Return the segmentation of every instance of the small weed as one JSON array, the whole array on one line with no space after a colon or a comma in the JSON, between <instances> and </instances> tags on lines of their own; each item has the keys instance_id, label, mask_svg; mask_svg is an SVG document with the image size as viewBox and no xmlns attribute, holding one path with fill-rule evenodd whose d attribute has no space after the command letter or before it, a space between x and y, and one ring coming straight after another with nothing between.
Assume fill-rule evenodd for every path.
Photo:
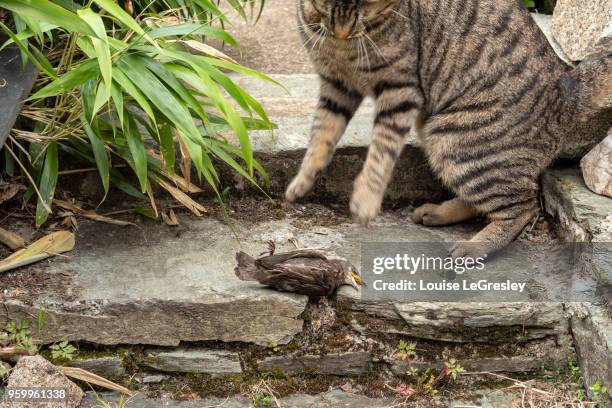
<instances>
[{"instance_id":1,"label":"small weed","mask_svg":"<svg viewBox=\"0 0 612 408\"><path fill-rule=\"evenodd\" d=\"M601 408L607 408L607 404L605 400L608 393L609 389L608 387L603 385L597 382L588 388L592 393L593 399L596 404L596 407Z\"/></svg>"},{"instance_id":2,"label":"small weed","mask_svg":"<svg viewBox=\"0 0 612 408\"><path fill-rule=\"evenodd\" d=\"M5 329L8 336L8 340L14 343L16 348L24 350L30 355L34 355L38 353L39 349L38 345L35 344L31 336L30 322L26 320L17 322L13 321L9 321Z\"/></svg>"},{"instance_id":3,"label":"small weed","mask_svg":"<svg viewBox=\"0 0 612 408\"><path fill-rule=\"evenodd\" d=\"M415 367L411 367L406 371L406 375L412 377L417 377L419 373L419 370Z\"/></svg>"},{"instance_id":4,"label":"small weed","mask_svg":"<svg viewBox=\"0 0 612 408\"><path fill-rule=\"evenodd\" d=\"M255 392L251 394L251 398L254 406L257 407L263 406L265 407L272 406L274 403L274 398L270 395L266 393L262 392Z\"/></svg>"},{"instance_id":5,"label":"small weed","mask_svg":"<svg viewBox=\"0 0 612 408\"><path fill-rule=\"evenodd\" d=\"M75 347L70 344L66 341L61 341L63 342L53 344L50 348L51 352L51 355L54 360L61 361L69 361L73 360L75 355L77 351Z\"/></svg>"},{"instance_id":6,"label":"small weed","mask_svg":"<svg viewBox=\"0 0 612 408\"><path fill-rule=\"evenodd\" d=\"M461 373L465 372L465 369L460 365L458 363L455 359L451 359L445 363L445 368L447 372L447 376L455 380L457 379L457 375L461 374Z\"/></svg>"},{"instance_id":7,"label":"small weed","mask_svg":"<svg viewBox=\"0 0 612 408\"><path fill-rule=\"evenodd\" d=\"M399 359L404 360L413 359L417 356L416 352L416 348L417 344L415 343L408 343L403 340L399 340L398 351L396 355Z\"/></svg>"}]
</instances>

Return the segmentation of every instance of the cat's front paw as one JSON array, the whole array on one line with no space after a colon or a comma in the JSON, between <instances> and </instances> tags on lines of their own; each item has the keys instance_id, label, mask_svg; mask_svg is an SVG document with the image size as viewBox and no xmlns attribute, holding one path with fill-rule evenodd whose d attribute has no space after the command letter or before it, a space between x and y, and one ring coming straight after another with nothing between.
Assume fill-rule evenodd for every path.
<instances>
[{"instance_id":1,"label":"cat's front paw","mask_svg":"<svg viewBox=\"0 0 612 408\"><path fill-rule=\"evenodd\" d=\"M286 200L290 202L294 202L305 196L314 187L314 183L315 179L304 175L300 172L292 181L289 185L285 193Z\"/></svg>"},{"instance_id":2,"label":"cat's front paw","mask_svg":"<svg viewBox=\"0 0 612 408\"><path fill-rule=\"evenodd\" d=\"M355 184L355 188L351 199L350 208L353 217L361 224L366 226L370 224L379 213L381 208L382 201L382 197L368 189L366 183L360 183L359 178Z\"/></svg>"}]
</instances>

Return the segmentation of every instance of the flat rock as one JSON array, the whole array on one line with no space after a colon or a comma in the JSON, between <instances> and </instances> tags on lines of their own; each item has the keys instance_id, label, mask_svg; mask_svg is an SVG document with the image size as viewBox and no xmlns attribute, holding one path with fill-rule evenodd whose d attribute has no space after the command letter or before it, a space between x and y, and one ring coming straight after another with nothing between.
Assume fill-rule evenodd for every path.
<instances>
[{"instance_id":1,"label":"flat rock","mask_svg":"<svg viewBox=\"0 0 612 408\"><path fill-rule=\"evenodd\" d=\"M598 382L603 385L612 384L612 315L608 307L584 303L572 305L572 314L571 323L578 359L586 386L589 387ZM612 402L612 394L608 395L608 403Z\"/></svg>"},{"instance_id":2,"label":"flat rock","mask_svg":"<svg viewBox=\"0 0 612 408\"><path fill-rule=\"evenodd\" d=\"M71 361L69 365L72 367L80 368L106 378L115 378L122 377L126 372L122 362L121 358L114 356L107 357L102 357L78 359Z\"/></svg>"},{"instance_id":3,"label":"flat rock","mask_svg":"<svg viewBox=\"0 0 612 408\"><path fill-rule=\"evenodd\" d=\"M70 408L78 407L84 396L83 391L74 383L56 369L54 365L49 362L41 356L28 356L20 358L17 364L13 369L7 383L7 388L33 387L51 389L49 388L65 389L67 398L59 404L56 402L21 402L17 403L11 402L0 402L0 408L55 408L59 406Z\"/></svg>"},{"instance_id":4,"label":"flat rock","mask_svg":"<svg viewBox=\"0 0 612 408\"><path fill-rule=\"evenodd\" d=\"M347 352L343 353L335 353L323 355L292 355L268 357L258 363L260 372L275 369L280 370L288 374L301 373L309 373L326 374L346 376L363 374L370 370L372 357L369 352Z\"/></svg>"},{"instance_id":5,"label":"flat rock","mask_svg":"<svg viewBox=\"0 0 612 408\"><path fill-rule=\"evenodd\" d=\"M562 303L496 303L493 308L490 303L446 303L413 302L409 303L395 303L394 307L407 325L402 331L412 337L453 342L483 342L492 343L507 342L511 338L517 337L524 341L544 338L550 336L560 336L564 339L567 332L567 321L564 315L564 309ZM458 326L465 330L457 330Z\"/></svg>"},{"instance_id":6,"label":"flat rock","mask_svg":"<svg viewBox=\"0 0 612 408\"><path fill-rule=\"evenodd\" d=\"M612 199L607 197L596 194L589 190L585 184L578 168L570 168L569 169L551 170L546 173L543 178L543 192L546 210L558 219L560 231L566 241L581 243L582 247L588 250L585 256L589 256L589 264L593 275L599 283L603 294L608 300L612 298Z\"/></svg>"},{"instance_id":7,"label":"flat rock","mask_svg":"<svg viewBox=\"0 0 612 408\"><path fill-rule=\"evenodd\" d=\"M303 321L300 316L306 307L306 297L276 292L255 283L238 281L233 272L235 252L240 249L258 255L272 239L280 251L292 248L288 238L297 238L302 247L321 248L360 265L362 242L452 242L469 238L478 226L469 224L448 228L428 228L408 221L408 213L384 213L368 229L340 219L333 225L321 225L311 216L306 217L289 212L280 220L235 220L233 227L236 234L224 223L213 218L181 216L181 233L151 220L140 221L137 228L82 222L77 233L77 247L66 257L59 257L17 272L23 279L42 270L51 282L60 278L61 285L45 285L27 300L11 296L10 286L0 302L0 307L8 312L0 315L0 326L6 325L6 315L13 320L28 319L42 307L46 312L48 324L42 334L44 344L59 341L86 341L104 345L141 344L176 346L181 342L210 340L251 343L265 346L286 343L302 330ZM346 287L341 294L356 309L363 308L368 314L377 307L418 335L433 337L437 330L446 339L454 329L459 340L467 337L489 339L491 330L484 326L494 327L502 338L523 329L533 337L563 332L562 308L525 306L512 313L512 306L459 305L447 304L448 312L436 304L418 306L414 311L411 306L384 302L379 305L362 302L358 292ZM534 270L532 258L545 256L533 248L527 257L499 256L490 265L502 271ZM542 287L554 286L557 276L540 276ZM302 205L303 211L313 211L318 206ZM439 322L446 315L446 327Z\"/></svg>"},{"instance_id":8,"label":"flat rock","mask_svg":"<svg viewBox=\"0 0 612 408\"><path fill-rule=\"evenodd\" d=\"M29 62L24 69L19 49L15 46L9 46L0 53L0 87L1 91L0 104L0 148L1 148L14 124L19 113L23 102L27 97L33 86L38 73L37 68ZM3 32L0 36L0 45L4 43L8 38Z\"/></svg>"},{"instance_id":9,"label":"flat rock","mask_svg":"<svg viewBox=\"0 0 612 408\"><path fill-rule=\"evenodd\" d=\"M242 373L240 359L238 353L221 350L199 349L183 349L169 351L149 350L142 364L159 371L166 372L200 373L215 374L237 374Z\"/></svg>"},{"instance_id":10,"label":"flat rock","mask_svg":"<svg viewBox=\"0 0 612 408\"><path fill-rule=\"evenodd\" d=\"M585 183L593 192L612 198L612 132L606 139L596 146L581 160L580 165Z\"/></svg>"},{"instance_id":11,"label":"flat rock","mask_svg":"<svg viewBox=\"0 0 612 408\"><path fill-rule=\"evenodd\" d=\"M498 352L496 356L486 357L479 357L463 356L456 359L459 365L468 372L517 373L525 373L537 371L544 367L551 370L567 368L567 359L571 357L571 353L567 345L561 346L553 336L544 340L525 344L515 349L511 355ZM423 371L429 368L441 371L445 362L441 360L433 361L426 361L420 357L416 360L402 360L395 357L385 359L392 372L397 375L404 375L411 367Z\"/></svg>"},{"instance_id":12,"label":"flat rock","mask_svg":"<svg viewBox=\"0 0 612 408\"><path fill-rule=\"evenodd\" d=\"M567 55L574 61L579 61L583 59L598 47L608 47L612 42L612 0L558 0L553 14L552 29L555 37Z\"/></svg>"},{"instance_id":13,"label":"flat rock","mask_svg":"<svg viewBox=\"0 0 612 408\"><path fill-rule=\"evenodd\" d=\"M566 55L564 51L560 45L554 37L552 30L552 16L544 14L535 13L531 13L532 18L534 19L540 29L545 35L551 45L557 54L562 60L568 64L573 64L572 60Z\"/></svg>"}]
</instances>

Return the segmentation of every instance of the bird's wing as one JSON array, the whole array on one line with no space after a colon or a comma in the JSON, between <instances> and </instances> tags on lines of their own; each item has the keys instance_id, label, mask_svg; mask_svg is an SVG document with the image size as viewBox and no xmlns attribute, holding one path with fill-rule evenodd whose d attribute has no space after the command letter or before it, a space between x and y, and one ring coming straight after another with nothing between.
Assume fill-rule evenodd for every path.
<instances>
[{"instance_id":1,"label":"bird's wing","mask_svg":"<svg viewBox=\"0 0 612 408\"><path fill-rule=\"evenodd\" d=\"M339 285L336 281L336 274L325 269L298 265L292 265L288 266L278 265L276 268L260 272L260 283L265 284L279 290L314 296L324 296L331 295Z\"/></svg>"},{"instance_id":2,"label":"bird's wing","mask_svg":"<svg viewBox=\"0 0 612 408\"><path fill-rule=\"evenodd\" d=\"M283 253L267 256L257 259L256 263L261 266L267 269L274 269L277 265L287 261L287 260L297 258L314 258L318 259L327 260L326 256L317 251L309 250L298 250L294 251Z\"/></svg>"}]
</instances>

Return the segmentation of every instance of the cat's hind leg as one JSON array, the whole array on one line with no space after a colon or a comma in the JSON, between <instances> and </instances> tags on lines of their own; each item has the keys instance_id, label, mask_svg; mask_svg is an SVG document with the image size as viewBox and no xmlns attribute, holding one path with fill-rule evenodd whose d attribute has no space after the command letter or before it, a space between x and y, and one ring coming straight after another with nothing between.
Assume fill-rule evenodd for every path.
<instances>
[{"instance_id":1,"label":"cat's hind leg","mask_svg":"<svg viewBox=\"0 0 612 408\"><path fill-rule=\"evenodd\" d=\"M455 198L444 202L440 204L433 204L429 203L422 205L415 210L412 216L412 220L416 223L420 223L426 226L440 226L453 225L476 217L480 214L473 206L469 206L459 199Z\"/></svg>"},{"instance_id":2,"label":"cat's hind leg","mask_svg":"<svg viewBox=\"0 0 612 408\"><path fill-rule=\"evenodd\" d=\"M522 231L539 213L539 206L537 195L520 198L520 196L511 199L507 204L499 204L497 208L492 209L488 216L490 223L478 233L469 242L459 242L455 244L451 251L451 256L455 258L468 257L475 258L487 256L503 248L513 241Z\"/></svg>"}]
</instances>

